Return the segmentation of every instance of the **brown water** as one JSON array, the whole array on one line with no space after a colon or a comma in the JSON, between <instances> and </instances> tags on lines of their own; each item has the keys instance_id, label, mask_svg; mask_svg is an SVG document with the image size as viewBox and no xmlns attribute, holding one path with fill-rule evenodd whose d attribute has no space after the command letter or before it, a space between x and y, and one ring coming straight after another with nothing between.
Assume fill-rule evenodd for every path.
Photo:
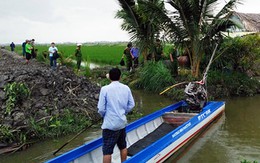
<instances>
[{"instance_id":1,"label":"brown water","mask_svg":"<svg viewBox=\"0 0 260 163\"><path fill-rule=\"evenodd\" d=\"M183 153L181 158L176 162L183 163L216 163L220 162L227 163L239 162L245 159L252 162L257 161L260 163L260 117L259 119L260 111L260 94L259 96L244 98L235 98L226 100L226 107L225 114L204 133L200 136L190 148ZM0 163L34 163L43 162L53 157L53 152L55 151L75 135L71 135L55 140L46 140L33 145L29 149L10 155L0 156ZM136 104L136 109L137 109L145 114L149 114L174 102L161 96L137 91L133 91ZM74 148L101 135L100 127L97 124L97 127L87 131L72 141L65 147L61 150L59 154ZM173 162L170 158L167 163Z\"/></svg>"},{"instance_id":2,"label":"brown water","mask_svg":"<svg viewBox=\"0 0 260 163\"><path fill-rule=\"evenodd\" d=\"M225 114L215 123L203 134L199 137L191 147L183 153L182 157L176 162L181 163L219 163L238 163L244 160L250 161L251 162L256 161L260 163L260 99L260 95L254 97L240 98L235 98L226 100L226 107ZM174 162L169 159L166 163Z\"/></svg>"}]
</instances>

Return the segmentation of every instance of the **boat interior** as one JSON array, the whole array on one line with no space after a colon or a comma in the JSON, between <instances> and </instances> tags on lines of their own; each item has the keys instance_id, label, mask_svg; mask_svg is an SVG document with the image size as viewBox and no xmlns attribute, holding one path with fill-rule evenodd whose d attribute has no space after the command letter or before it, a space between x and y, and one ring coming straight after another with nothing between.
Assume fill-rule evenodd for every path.
<instances>
[{"instance_id":1,"label":"boat interior","mask_svg":"<svg viewBox=\"0 0 260 163\"><path fill-rule=\"evenodd\" d=\"M130 157L134 155L150 145L157 140L161 138L187 121L199 113L188 113L181 108L178 108L180 109L171 112L167 112L165 113L160 117L150 122L127 134L128 152L128 156ZM133 139L133 138L137 140L133 140Z\"/></svg>"}]
</instances>

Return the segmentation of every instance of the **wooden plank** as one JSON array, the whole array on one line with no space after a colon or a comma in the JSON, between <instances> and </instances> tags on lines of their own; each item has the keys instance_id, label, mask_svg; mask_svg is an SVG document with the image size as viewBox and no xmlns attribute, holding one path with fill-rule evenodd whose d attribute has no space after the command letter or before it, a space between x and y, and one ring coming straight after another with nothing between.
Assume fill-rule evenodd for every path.
<instances>
[{"instance_id":1,"label":"wooden plank","mask_svg":"<svg viewBox=\"0 0 260 163\"><path fill-rule=\"evenodd\" d=\"M187 113L171 112L166 112L162 117L165 123L174 124L174 125L178 125L178 126L184 123L193 117L197 115L196 113Z\"/></svg>"}]
</instances>

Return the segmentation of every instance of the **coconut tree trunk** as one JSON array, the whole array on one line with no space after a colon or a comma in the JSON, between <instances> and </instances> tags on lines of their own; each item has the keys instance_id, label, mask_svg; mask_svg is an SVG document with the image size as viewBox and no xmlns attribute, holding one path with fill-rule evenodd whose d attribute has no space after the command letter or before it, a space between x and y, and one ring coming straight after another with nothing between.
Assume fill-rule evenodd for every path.
<instances>
[{"instance_id":1,"label":"coconut tree trunk","mask_svg":"<svg viewBox=\"0 0 260 163\"><path fill-rule=\"evenodd\" d=\"M146 48L145 48L142 53L145 64L147 62L147 58L148 54L146 53L148 53L148 49Z\"/></svg>"},{"instance_id":2,"label":"coconut tree trunk","mask_svg":"<svg viewBox=\"0 0 260 163\"><path fill-rule=\"evenodd\" d=\"M200 73L200 68L199 70L200 66L202 55L201 56L202 53L199 54L195 54L197 55L193 54L193 56L194 56L192 60L191 72L193 77L198 78L198 77Z\"/></svg>"}]
</instances>

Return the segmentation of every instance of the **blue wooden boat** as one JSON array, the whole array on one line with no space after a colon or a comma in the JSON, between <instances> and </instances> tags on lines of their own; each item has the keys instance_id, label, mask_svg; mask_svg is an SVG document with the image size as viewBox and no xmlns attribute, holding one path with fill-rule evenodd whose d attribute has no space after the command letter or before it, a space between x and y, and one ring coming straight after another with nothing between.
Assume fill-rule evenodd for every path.
<instances>
[{"instance_id":1,"label":"blue wooden boat","mask_svg":"<svg viewBox=\"0 0 260 163\"><path fill-rule=\"evenodd\" d=\"M163 162L171 156L176 154L183 146L189 142L211 123L213 121L217 118L224 112L225 104L224 102L214 101L208 102L199 113L191 113L183 112L183 107L187 106L186 102L182 101L157 111L131 123L126 128L127 136L126 141L127 139L128 156L125 162L130 163L136 163L149 162L153 163L158 162ZM101 163L102 161L102 139L101 137L76 148L50 160L49 159L46 163ZM120 154L118 149L116 146L112 158L112 162L120 162Z\"/></svg>"}]
</instances>

